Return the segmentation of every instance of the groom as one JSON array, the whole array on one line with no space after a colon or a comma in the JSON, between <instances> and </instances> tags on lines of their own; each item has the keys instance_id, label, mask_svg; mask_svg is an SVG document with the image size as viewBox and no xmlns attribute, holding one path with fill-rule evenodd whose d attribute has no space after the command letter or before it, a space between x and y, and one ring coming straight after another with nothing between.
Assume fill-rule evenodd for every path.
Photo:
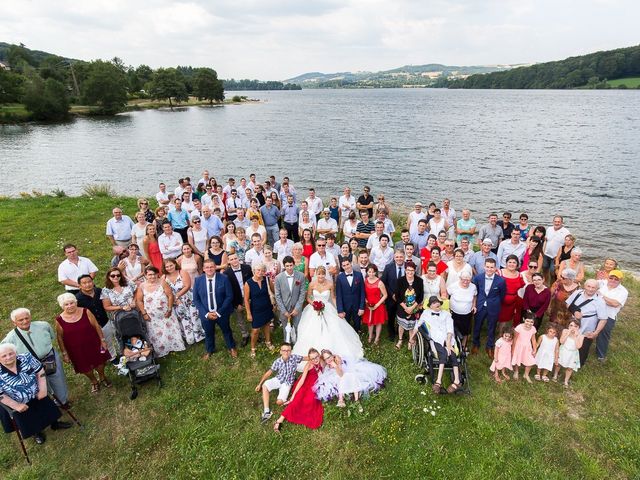
<instances>
[{"instance_id":1,"label":"groom","mask_svg":"<svg viewBox=\"0 0 640 480\"><path fill-rule=\"evenodd\" d=\"M346 319L352 326L360 334L361 318L364 313L365 299L364 280L363 275L359 272L354 272L351 261L347 257L340 262L343 270L337 277L336 294L337 311L340 317Z\"/></svg>"},{"instance_id":2,"label":"groom","mask_svg":"<svg viewBox=\"0 0 640 480\"><path fill-rule=\"evenodd\" d=\"M285 256L283 260L284 271L277 275L275 279L275 297L281 323L284 330L289 320L297 332L307 288L304 273L293 269L295 265L293 257Z\"/></svg>"}]
</instances>

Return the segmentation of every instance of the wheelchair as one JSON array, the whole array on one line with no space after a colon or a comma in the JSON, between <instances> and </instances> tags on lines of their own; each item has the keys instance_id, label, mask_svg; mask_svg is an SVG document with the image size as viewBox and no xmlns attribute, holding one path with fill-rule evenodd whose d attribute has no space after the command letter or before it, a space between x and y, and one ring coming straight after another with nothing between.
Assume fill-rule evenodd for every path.
<instances>
[{"instance_id":1,"label":"wheelchair","mask_svg":"<svg viewBox=\"0 0 640 480\"><path fill-rule=\"evenodd\" d=\"M433 386L437 377L438 365L438 355L433 341L430 337L426 326L422 324L414 338L415 342L412 348L413 363L425 372L415 376L415 381L421 384L426 384L428 379ZM458 362L460 381L460 388L454 393L459 394L471 394L468 369L467 364L467 352L462 346L462 337L456 329L454 336L454 348ZM450 377L450 382L454 383L453 365L448 361L444 367L445 374L448 373Z\"/></svg>"}]
</instances>

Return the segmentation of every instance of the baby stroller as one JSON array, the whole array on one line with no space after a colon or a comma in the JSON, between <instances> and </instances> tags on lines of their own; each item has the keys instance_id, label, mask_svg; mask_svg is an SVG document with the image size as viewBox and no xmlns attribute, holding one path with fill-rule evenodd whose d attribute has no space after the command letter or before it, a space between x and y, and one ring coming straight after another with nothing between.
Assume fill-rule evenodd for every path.
<instances>
[{"instance_id":1,"label":"baby stroller","mask_svg":"<svg viewBox=\"0 0 640 480\"><path fill-rule=\"evenodd\" d=\"M426 326L422 325L419 329L415 337L415 342L412 348L413 361L416 366L423 368L425 373L416 375L415 380L419 383L425 384L428 378L432 385L435 382L438 369L438 355L433 341L430 337ZM461 387L455 393L471 393L469 381L469 377L467 365L467 353L461 344L462 337L456 329L454 332L454 347L459 366L460 383ZM452 384L454 379L453 367L449 361L445 365L444 369L445 373L449 373Z\"/></svg>"},{"instance_id":2,"label":"baby stroller","mask_svg":"<svg viewBox=\"0 0 640 480\"><path fill-rule=\"evenodd\" d=\"M156 363L153 352L153 346L148 340L146 333L146 326L144 321L137 310L130 311L117 311L114 320L114 324L119 347L120 355L124 355L125 342L132 337L138 337L144 342L146 341L151 349L151 353L142 360L128 360L126 364L131 385L131 390L130 399L134 400L138 395L137 385L141 384L152 379L156 379L159 388L163 386L159 372L159 365Z\"/></svg>"}]
</instances>

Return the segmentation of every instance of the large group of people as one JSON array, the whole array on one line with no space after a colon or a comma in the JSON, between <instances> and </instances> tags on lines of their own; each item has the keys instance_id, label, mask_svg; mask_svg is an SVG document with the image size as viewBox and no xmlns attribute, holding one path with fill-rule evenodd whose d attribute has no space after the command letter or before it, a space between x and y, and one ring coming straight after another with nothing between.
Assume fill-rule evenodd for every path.
<instances>
[{"instance_id":1,"label":"large group of people","mask_svg":"<svg viewBox=\"0 0 640 480\"><path fill-rule=\"evenodd\" d=\"M355 400L382 387L387 371L364 358L363 340L376 349L385 336L402 350L406 333L409 350L414 345L419 327L430 326L437 351L447 360L451 357L453 335L460 336L462 347L478 354L482 336L495 381L519 378L522 365L526 381L532 368L537 365L536 380L557 379L559 368L566 368L565 386L575 371L585 364L594 341L598 359L604 363L618 313L629 295L621 282L624 277L615 260L608 257L594 279L586 279L579 243L557 215L549 227L531 225L525 212L512 224L511 213L491 214L481 226L466 208L458 215L448 198L441 205L416 203L399 232L390 217L390 206L384 195L374 196L367 185L356 199L349 187L324 202L311 187L306 198L286 176L280 184L273 176L260 184L254 175L220 184L205 171L198 183L182 177L172 192L161 182L152 208L148 199L140 198L133 219L116 206L106 224L106 235L115 256L99 282L99 268L72 243L62 247L66 258L58 267L58 280L65 290L58 298L61 311L54 321L55 332L47 322L31 322L29 310L20 307L10 315L15 327L3 341L16 347L0 350L0 402L15 410L52 390L60 406L69 404L62 361L87 377L93 394L112 385L104 370L109 361L122 366L114 326L115 315L133 312L147 323L148 339L156 358L204 342L202 358L207 361L216 351L216 330L220 329L226 349L234 359L244 347L254 359L261 343L272 353L277 330L283 339L279 355L255 388L263 397L262 421L270 419L269 391L279 390L277 403L286 407L274 425L278 432L284 420L316 428L322 424L322 402L335 398L342 407L347 396ZM23 379L26 395L11 393L17 378ZM54 373L42 374L47 357L57 366ZM459 388L457 371L450 392ZM435 388L439 393L442 370ZM15 371L30 372L15 378ZM60 427L57 418L49 423Z\"/></svg>"}]
</instances>

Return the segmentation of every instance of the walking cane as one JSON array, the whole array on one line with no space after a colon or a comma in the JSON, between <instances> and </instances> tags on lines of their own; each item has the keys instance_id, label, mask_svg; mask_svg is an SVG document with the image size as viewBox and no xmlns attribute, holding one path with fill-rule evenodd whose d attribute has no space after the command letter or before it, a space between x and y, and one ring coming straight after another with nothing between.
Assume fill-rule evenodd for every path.
<instances>
[{"instance_id":1,"label":"walking cane","mask_svg":"<svg viewBox=\"0 0 640 480\"><path fill-rule=\"evenodd\" d=\"M82 427L82 425L72 412L71 413L70 407L64 407L62 403L58 398L52 391L50 394L57 403L58 404L60 409L67 413L72 420L80 427Z\"/></svg>"}]
</instances>

